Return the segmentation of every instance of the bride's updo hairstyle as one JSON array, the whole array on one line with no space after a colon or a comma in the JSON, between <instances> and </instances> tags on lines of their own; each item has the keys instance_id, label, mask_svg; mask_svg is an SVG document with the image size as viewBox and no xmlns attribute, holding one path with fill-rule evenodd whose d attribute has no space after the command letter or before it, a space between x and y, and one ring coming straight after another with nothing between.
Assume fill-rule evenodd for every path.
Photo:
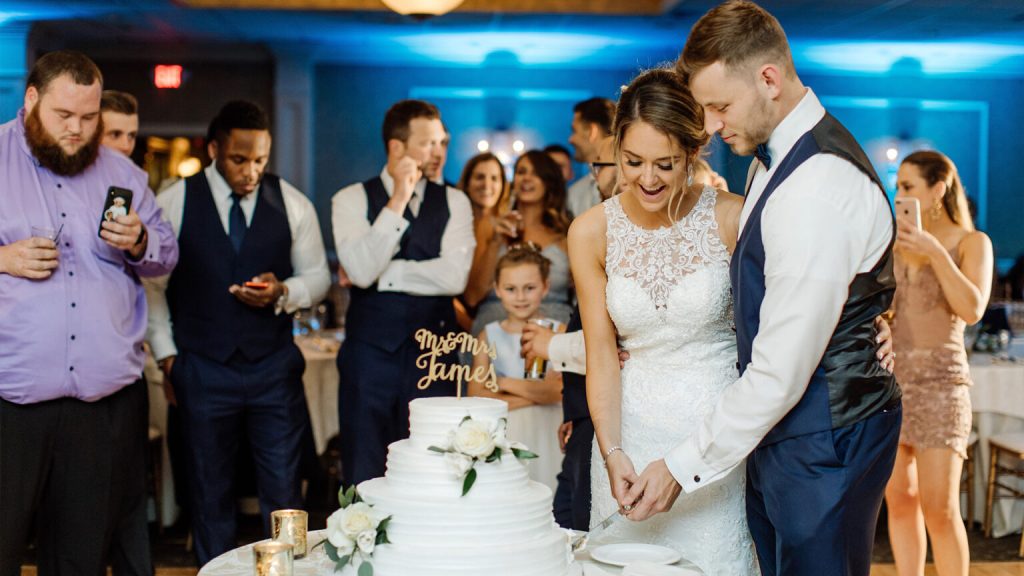
<instances>
[{"instance_id":1,"label":"bride's updo hairstyle","mask_svg":"<svg viewBox=\"0 0 1024 576\"><path fill-rule=\"evenodd\" d=\"M709 137L704 128L704 109L696 102L683 78L672 69L656 68L641 73L628 86L623 88L617 105L613 129L615 138L616 160L620 167L622 162L621 147L626 132L634 123L643 122L668 136L673 143L680 147L685 163L683 172L689 177L691 167L702 147L708 143ZM683 177L672 192L669 203L669 215L675 214L675 207L682 200L689 178Z\"/></svg>"}]
</instances>

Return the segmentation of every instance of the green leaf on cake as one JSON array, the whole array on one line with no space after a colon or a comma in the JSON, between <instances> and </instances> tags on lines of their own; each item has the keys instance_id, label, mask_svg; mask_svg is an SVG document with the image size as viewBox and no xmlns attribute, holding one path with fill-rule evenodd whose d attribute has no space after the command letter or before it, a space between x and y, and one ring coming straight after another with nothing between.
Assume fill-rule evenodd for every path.
<instances>
[{"instance_id":1,"label":"green leaf on cake","mask_svg":"<svg viewBox=\"0 0 1024 576\"><path fill-rule=\"evenodd\" d=\"M463 485L462 496L466 495L472 487L475 482L477 477L477 473L475 469L471 468L466 475L464 479Z\"/></svg>"},{"instance_id":2,"label":"green leaf on cake","mask_svg":"<svg viewBox=\"0 0 1024 576\"><path fill-rule=\"evenodd\" d=\"M325 546L325 550L327 554L330 559L335 562L339 562L340 558L337 552L337 548L328 542Z\"/></svg>"},{"instance_id":3,"label":"green leaf on cake","mask_svg":"<svg viewBox=\"0 0 1024 576\"><path fill-rule=\"evenodd\" d=\"M460 425L468 420L470 420L472 419L471 415L468 415L468 414L460 421Z\"/></svg>"},{"instance_id":4,"label":"green leaf on cake","mask_svg":"<svg viewBox=\"0 0 1024 576\"><path fill-rule=\"evenodd\" d=\"M427 450L439 453L444 454L449 452L449 450L443 449L439 447L435 446L429 446Z\"/></svg>"},{"instance_id":5,"label":"green leaf on cake","mask_svg":"<svg viewBox=\"0 0 1024 576\"><path fill-rule=\"evenodd\" d=\"M517 459L534 459L538 458L538 455L526 449L512 448L512 452Z\"/></svg>"},{"instance_id":6,"label":"green leaf on cake","mask_svg":"<svg viewBox=\"0 0 1024 576\"><path fill-rule=\"evenodd\" d=\"M500 461L502 456L502 448L495 448L493 452L488 456L485 462L487 463L491 463L495 461Z\"/></svg>"},{"instance_id":7,"label":"green leaf on cake","mask_svg":"<svg viewBox=\"0 0 1024 576\"><path fill-rule=\"evenodd\" d=\"M373 576L373 568L371 563L367 561L363 561L358 570L358 576Z\"/></svg>"}]
</instances>

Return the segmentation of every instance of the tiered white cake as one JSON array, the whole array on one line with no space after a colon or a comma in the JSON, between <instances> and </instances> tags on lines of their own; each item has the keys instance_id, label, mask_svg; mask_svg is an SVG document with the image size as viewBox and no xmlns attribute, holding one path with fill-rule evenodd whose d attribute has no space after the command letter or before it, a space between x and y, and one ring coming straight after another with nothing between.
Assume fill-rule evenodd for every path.
<instances>
[{"instance_id":1,"label":"tiered white cake","mask_svg":"<svg viewBox=\"0 0 1024 576\"><path fill-rule=\"evenodd\" d=\"M385 477L362 482L358 487L359 495L378 510L392 517L387 530L391 545L378 547L373 555L374 574L381 576L565 576L571 556L566 535L555 525L552 512L552 493L546 486L529 480L525 465L506 453L500 462L476 463L477 480L468 494L462 497L462 479L457 477L442 455L428 450L430 446L446 446L449 431L454 430L468 414L475 419L495 421L508 415L507 403L493 398L418 398L410 403L410 438L390 445Z\"/></svg>"}]
</instances>

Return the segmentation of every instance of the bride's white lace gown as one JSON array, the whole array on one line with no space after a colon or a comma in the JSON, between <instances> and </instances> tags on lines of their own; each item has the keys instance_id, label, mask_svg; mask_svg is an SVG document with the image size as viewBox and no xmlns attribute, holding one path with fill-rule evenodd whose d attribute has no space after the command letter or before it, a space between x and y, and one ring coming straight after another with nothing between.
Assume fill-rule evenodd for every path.
<instances>
[{"instance_id":1,"label":"bride's white lace gown","mask_svg":"<svg viewBox=\"0 0 1024 576\"><path fill-rule=\"evenodd\" d=\"M648 231L633 224L623 211L618 196L603 203L607 221L606 294L608 310L624 348L631 355L622 372L622 446L639 473L694 432L704 416L711 411L724 388L736 380L736 344L731 305L728 251L720 240L715 219L716 191L707 187L690 213L672 226ZM738 576L759 574L745 516L745 476L742 464L723 480L678 499L671 511L638 524L625 519L612 526L602 538L670 546L709 575ZM592 523L599 522L617 509L596 441L592 464Z\"/></svg>"}]
</instances>

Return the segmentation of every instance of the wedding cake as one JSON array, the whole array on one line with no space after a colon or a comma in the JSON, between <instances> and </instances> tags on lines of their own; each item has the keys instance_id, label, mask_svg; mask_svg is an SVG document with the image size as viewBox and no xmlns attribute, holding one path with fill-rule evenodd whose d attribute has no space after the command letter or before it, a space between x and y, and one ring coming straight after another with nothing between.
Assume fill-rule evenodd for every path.
<instances>
[{"instance_id":1,"label":"wedding cake","mask_svg":"<svg viewBox=\"0 0 1024 576\"><path fill-rule=\"evenodd\" d=\"M357 488L360 496L382 514L392 516L386 532L391 544L378 547L373 554L374 574L378 576L565 576L571 557L566 534L555 525L552 513L552 494L548 487L529 480L525 465L507 450L501 459L487 462L482 458L473 465L475 480L464 496L465 468L461 472L450 456L431 449L450 446L456 429L469 417L475 422L499 425L499 443L505 432L501 421L508 416L508 404L495 398L418 398L410 403L410 438L389 446L386 476L361 483Z\"/></svg>"}]
</instances>

